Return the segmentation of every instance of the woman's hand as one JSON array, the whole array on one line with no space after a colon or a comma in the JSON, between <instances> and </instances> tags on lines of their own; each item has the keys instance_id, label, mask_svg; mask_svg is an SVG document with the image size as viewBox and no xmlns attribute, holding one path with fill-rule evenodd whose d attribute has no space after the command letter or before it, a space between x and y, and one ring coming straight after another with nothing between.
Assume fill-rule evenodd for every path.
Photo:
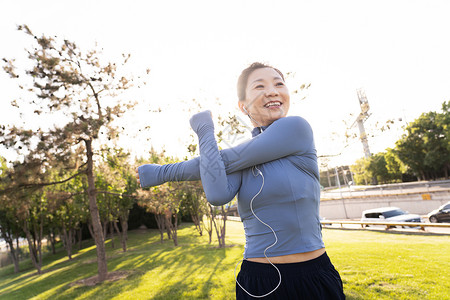
<instances>
[{"instance_id":1,"label":"woman's hand","mask_svg":"<svg viewBox=\"0 0 450 300\"><path fill-rule=\"evenodd\" d=\"M212 120L212 115L211 111L207 110L193 115L190 120L190 124L192 129L197 133L199 132L202 127L208 126L214 128L214 124Z\"/></svg>"},{"instance_id":2,"label":"woman's hand","mask_svg":"<svg viewBox=\"0 0 450 300\"><path fill-rule=\"evenodd\" d=\"M140 185L140 179L138 169L138 167L136 167L135 172L136 172L135 176L139 185Z\"/></svg>"}]
</instances>

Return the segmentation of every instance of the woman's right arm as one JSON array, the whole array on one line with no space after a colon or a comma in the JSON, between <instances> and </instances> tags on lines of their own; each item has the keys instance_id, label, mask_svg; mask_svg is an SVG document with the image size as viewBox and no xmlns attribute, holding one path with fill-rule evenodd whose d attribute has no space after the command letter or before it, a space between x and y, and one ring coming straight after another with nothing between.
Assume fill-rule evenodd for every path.
<instances>
[{"instance_id":1,"label":"woman's right arm","mask_svg":"<svg viewBox=\"0 0 450 300\"><path fill-rule=\"evenodd\" d=\"M147 187L156 186L171 181L192 181L201 179L200 172L200 157L198 157L190 160L172 164L161 165L153 164L148 164L140 166L137 170L141 187ZM208 191L208 201L213 205L219 206L227 203L233 199L240 187L241 183L241 172L235 172L227 175L227 188L221 189L213 189L221 192L215 193L212 198Z\"/></svg>"}]
</instances>

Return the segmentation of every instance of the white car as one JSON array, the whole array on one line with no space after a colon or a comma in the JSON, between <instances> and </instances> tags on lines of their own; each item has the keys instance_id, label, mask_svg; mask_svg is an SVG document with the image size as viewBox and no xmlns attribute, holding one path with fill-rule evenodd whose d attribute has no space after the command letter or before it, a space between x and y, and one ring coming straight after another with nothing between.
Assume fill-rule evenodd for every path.
<instances>
[{"instance_id":1,"label":"white car","mask_svg":"<svg viewBox=\"0 0 450 300\"><path fill-rule=\"evenodd\" d=\"M381 207L383 208L378 208L366 210L362 212L361 222L414 222L418 223L422 222L421 217L416 214L410 214L397 207Z\"/></svg>"}]
</instances>

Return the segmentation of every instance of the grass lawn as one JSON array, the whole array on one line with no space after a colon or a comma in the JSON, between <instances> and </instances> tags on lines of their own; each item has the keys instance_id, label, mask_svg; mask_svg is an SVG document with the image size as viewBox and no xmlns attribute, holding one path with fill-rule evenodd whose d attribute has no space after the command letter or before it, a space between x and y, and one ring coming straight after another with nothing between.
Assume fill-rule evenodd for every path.
<instances>
[{"instance_id":1,"label":"grass lawn","mask_svg":"<svg viewBox=\"0 0 450 300\"><path fill-rule=\"evenodd\" d=\"M189 223L183 224L179 231L179 247L174 247L171 241L159 242L159 233L155 230L136 230L129 233L129 251L124 253L119 249L111 249L108 240L108 271L124 270L129 274L127 278L91 286L74 285L70 283L96 275L96 256L94 246L90 246L75 254L73 260L69 261L62 251L55 255L48 255L44 260L43 274L38 276L29 261L22 261L20 274L13 274L13 266L0 268L0 299L171 299L234 299L235 284L233 271L236 263L242 258L244 240L242 225L238 222L227 222L227 242L229 247L222 249L216 248L217 243L209 245L207 236L200 237ZM356 230L323 229L323 234L329 256L340 273L344 283L344 290L348 299L450 299L450 236L418 235Z\"/></svg>"}]
</instances>

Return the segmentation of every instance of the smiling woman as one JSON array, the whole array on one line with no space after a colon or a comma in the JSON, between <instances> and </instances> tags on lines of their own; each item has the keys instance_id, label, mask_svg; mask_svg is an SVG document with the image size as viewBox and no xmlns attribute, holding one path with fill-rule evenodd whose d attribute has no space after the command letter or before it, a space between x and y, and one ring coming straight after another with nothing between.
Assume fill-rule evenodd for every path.
<instances>
[{"instance_id":1,"label":"smiling woman","mask_svg":"<svg viewBox=\"0 0 450 300\"><path fill-rule=\"evenodd\" d=\"M190 121L191 126L198 136L200 156L194 159L175 164L159 165L151 164L140 166L137 171L142 187L159 185L169 181L192 180L201 180L208 202L217 206L226 204L238 195L238 210L245 229L246 244L242 266L236 281L236 299L264 298L269 299L344 299L342 280L327 256L322 238L319 214L319 204L320 190L317 158L311 126L303 118L294 116L286 117L290 102L289 91L285 85L283 73L273 67L260 63L254 63L244 70L238 80L238 105L242 112L250 117L255 127L252 132L253 138L237 146L219 151L215 138L211 112L205 111L194 115Z\"/></svg>"}]
</instances>

